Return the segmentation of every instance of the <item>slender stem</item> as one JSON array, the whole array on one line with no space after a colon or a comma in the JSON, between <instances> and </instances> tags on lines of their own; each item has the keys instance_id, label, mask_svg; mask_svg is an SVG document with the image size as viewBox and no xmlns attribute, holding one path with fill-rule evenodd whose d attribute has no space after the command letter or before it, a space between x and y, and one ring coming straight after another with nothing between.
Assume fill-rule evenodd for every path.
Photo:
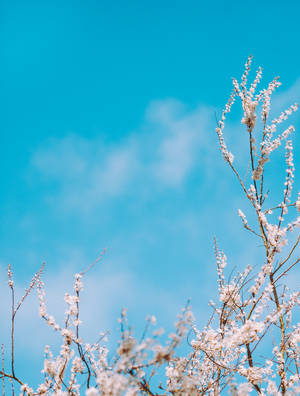
<instances>
[{"instance_id":1,"label":"slender stem","mask_svg":"<svg viewBox=\"0 0 300 396\"><path fill-rule=\"evenodd\" d=\"M253 360L252 355L249 344L246 344L247 354L248 362L250 367L252 368L253 366ZM259 393L260 393L260 389L258 385L253 383L252 383L254 387L257 391Z\"/></svg>"},{"instance_id":2,"label":"slender stem","mask_svg":"<svg viewBox=\"0 0 300 396\"><path fill-rule=\"evenodd\" d=\"M4 346L2 343L1 347L2 361L2 371L3 373L5 369L4 362ZM2 379L2 384L3 392L3 396L5 396L5 378L3 374Z\"/></svg>"},{"instance_id":3,"label":"slender stem","mask_svg":"<svg viewBox=\"0 0 300 396\"><path fill-rule=\"evenodd\" d=\"M299 258L291 265L279 276L274 280L274 283L276 283L279 279L285 275L286 275L286 273L300 261L300 258Z\"/></svg>"},{"instance_id":4,"label":"slender stem","mask_svg":"<svg viewBox=\"0 0 300 396\"><path fill-rule=\"evenodd\" d=\"M288 255L286 259L280 263L278 267L273 271L273 275L288 261L295 249L299 243L300 239L300 235L299 235L296 242L291 250Z\"/></svg>"},{"instance_id":5,"label":"slender stem","mask_svg":"<svg viewBox=\"0 0 300 396\"><path fill-rule=\"evenodd\" d=\"M263 201L263 189L264 177L264 173L262 170L261 177L260 194L260 205L262 205ZM262 142L264 142L266 134L266 115L264 115L263 126L263 131ZM262 153L261 158L264 158L264 154L263 155Z\"/></svg>"},{"instance_id":6,"label":"slender stem","mask_svg":"<svg viewBox=\"0 0 300 396\"><path fill-rule=\"evenodd\" d=\"M24 383L15 376L10 374L8 374L1 370L0 372L0 376L1 374L2 376L13 380L17 382L21 385L24 385Z\"/></svg>"},{"instance_id":7,"label":"slender stem","mask_svg":"<svg viewBox=\"0 0 300 396\"><path fill-rule=\"evenodd\" d=\"M252 130L248 128L249 136L249 146L251 162L252 173L252 175L255 169L254 161L253 150L253 144L252 140L253 140ZM257 189L257 184L255 179L253 180L255 189L257 202L259 201Z\"/></svg>"},{"instance_id":8,"label":"slender stem","mask_svg":"<svg viewBox=\"0 0 300 396\"><path fill-rule=\"evenodd\" d=\"M280 313L281 309L280 308L280 304L277 291L274 280L273 275L274 274L270 274L270 281L272 285L275 302L277 309L278 314L279 312L279 318L281 333L281 350L282 360L284 363L285 359L285 327L282 313ZM286 388L284 380L285 374L284 369L279 370L279 374L281 378L281 382L280 386L282 391L283 396L286 392Z\"/></svg>"},{"instance_id":9,"label":"slender stem","mask_svg":"<svg viewBox=\"0 0 300 396\"><path fill-rule=\"evenodd\" d=\"M11 366L12 376L15 377L14 364L14 333L15 315L15 311L14 307L15 303L14 289L15 288L11 287L12 294L11 313Z\"/></svg>"}]
</instances>

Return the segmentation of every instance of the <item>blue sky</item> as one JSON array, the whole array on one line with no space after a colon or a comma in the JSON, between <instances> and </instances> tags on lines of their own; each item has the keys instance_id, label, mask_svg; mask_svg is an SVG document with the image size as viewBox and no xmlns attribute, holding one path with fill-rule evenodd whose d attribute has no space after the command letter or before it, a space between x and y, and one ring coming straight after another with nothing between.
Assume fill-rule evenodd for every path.
<instances>
[{"instance_id":1,"label":"blue sky","mask_svg":"<svg viewBox=\"0 0 300 396\"><path fill-rule=\"evenodd\" d=\"M244 63L250 53L254 55L254 69L263 65L265 83L279 74L283 83L274 106L280 110L299 99L300 78L299 27L300 2L288 0L283 7L282 1L216 1L212 3L201 1L26 1L2 0L0 7L0 34L1 126L0 245L1 281L5 284L5 268L9 262L13 265L19 288L23 287L44 260L47 264L45 280L48 284L49 302L57 316L65 288L70 287L73 273L87 266L107 247L105 257L87 278L85 304L87 309L86 320L93 324L84 330L90 336L117 325L116 318L122 306L128 306L133 323L139 327L147 314L153 313L164 326L174 322L176 314L191 296L198 323L202 323L207 316L207 301L213 296L215 288L213 242L215 234L233 265L257 263L260 247L243 231L235 212L244 205L231 173L225 166L217 147L215 132L215 113L219 114L231 90L231 77L241 75ZM20 355L19 370L25 372L24 356L34 359L27 353L32 344L23 341L26 334L38 333L38 345L46 344L51 334L41 335L44 327L37 327L35 299L24 307L23 326L19 336ZM246 153L243 131L235 114L226 132L233 151L243 157ZM270 184L285 174L279 169L270 174ZM37 362L40 357L39 346L32 353Z\"/></svg>"}]
</instances>

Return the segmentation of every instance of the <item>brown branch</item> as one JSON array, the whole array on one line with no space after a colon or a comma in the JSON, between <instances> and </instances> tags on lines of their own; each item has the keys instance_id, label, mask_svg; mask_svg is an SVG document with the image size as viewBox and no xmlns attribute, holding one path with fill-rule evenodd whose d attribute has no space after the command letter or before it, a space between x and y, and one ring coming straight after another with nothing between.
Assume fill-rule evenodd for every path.
<instances>
[{"instance_id":1,"label":"brown branch","mask_svg":"<svg viewBox=\"0 0 300 396\"><path fill-rule=\"evenodd\" d=\"M274 284L275 283L282 277L287 274L288 271L297 264L300 260L300 258L299 258L291 265L279 276L274 280Z\"/></svg>"},{"instance_id":2,"label":"brown branch","mask_svg":"<svg viewBox=\"0 0 300 396\"><path fill-rule=\"evenodd\" d=\"M278 267L273 271L273 275L289 260L292 254L299 243L300 239L300 235L299 235L296 242L289 253L286 259L280 263Z\"/></svg>"},{"instance_id":3,"label":"brown branch","mask_svg":"<svg viewBox=\"0 0 300 396\"><path fill-rule=\"evenodd\" d=\"M106 251L106 248L104 248L96 260L85 269L84 271L80 272L80 275L84 275L100 261L103 257Z\"/></svg>"},{"instance_id":4,"label":"brown branch","mask_svg":"<svg viewBox=\"0 0 300 396\"><path fill-rule=\"evenodd\" d=\"M2 371L3 373L5 369L4 364L4 346L2 343L1 347L2 363ZM5 378L3 374L2 379L2 384L3 392L3 396L5 396Z\"/></svg>"},{"instance_id":5,"label":"brown branch","mask_svg":"<svg viewBox=\"0 0 300 396\"><path fill-rule=\"evenodd\" d=\"M20 386L21 384L21 386L25 384L14 375L5 373L5 372L1 370L0 373L2 376L13 380L19 383Z\"/></svg>"}]
</instances>

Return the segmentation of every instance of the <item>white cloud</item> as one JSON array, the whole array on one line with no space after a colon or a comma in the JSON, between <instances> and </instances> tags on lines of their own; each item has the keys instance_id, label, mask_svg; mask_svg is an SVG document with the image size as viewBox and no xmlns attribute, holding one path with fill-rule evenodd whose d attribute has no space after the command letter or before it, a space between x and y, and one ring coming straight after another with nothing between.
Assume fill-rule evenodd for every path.
<instances>
[{"instance_id":1,"label":"white cloud","mask_svg":"<svg viewBox=\"0 0 300 396\"><path fill-rule=\"evenodd\" d=\"M85 213L93 209L105 200L137 190L146 184L152 192L157 187L180 187L197 163L197 157L201 153L201 163L205 155L205 151L209 150L209 143L214 128L211 122L213 111L204 107L189 111L180 102L173 100L152 102L146 112L144 124L134 133L128 134L126 139L122 143L111 145L103 142L100 138L86 139L75 134L71 134L61 139L50 140L35 153L32 158L33 169L37 171L42 181L54 183L53 195L47 197L48 201L60 206L66 210L79 209Z\"/></svg>"},{"instance_id":2,"label":"white cloud","mask_svg":"<svg viewBox=\"0 0 300 396\"><path fill-rule=\"evenodd\" d=\"M181 103L173 100L156 102L151 105L147 113L148 119L154 126L158 126L159 130L163 129L158 146L157 155L157 159L152 165L152 169L156 178L163 184L173 186L177 186L184 182L184 180L196 162L196 157L201 147L209 141L208 135L210 131L211 125L209 125L210 118L208 109L201 108L188 112Z\"/></svg>"},{"instance_id":3,"label":"white cloud","mask_svg":"<svg viewBox=\"0 0 300 396\"><path fill-rule=\"evenodd\" d=\"M131 180L138 167L136 157L136 151L134 145L129 142L124 146L112 147L106 145L99 139L89 140L73 134L61 139L52 140L45 146L41 148L33 155L32 164L34 168L41 176L43 180L57 182L58 202L65 208L70 210L81 208L83 212L88 211L96 206L105 199L121 194ZM50 196L47 200L57 203L57 197Z\"/></svg>"}]
</instances>

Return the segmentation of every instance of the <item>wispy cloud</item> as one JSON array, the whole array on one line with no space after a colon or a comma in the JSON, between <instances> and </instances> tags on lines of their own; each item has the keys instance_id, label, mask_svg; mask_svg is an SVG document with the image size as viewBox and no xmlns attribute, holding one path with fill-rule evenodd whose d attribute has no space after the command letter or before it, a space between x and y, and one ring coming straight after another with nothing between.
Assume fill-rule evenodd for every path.
<instances>
[{"instance_id":1,"label":"wispy cloud","mask_svg":"<svg viewBox=\"0 0 300 396\"><path fill-rule=\"evenodd\" d=\"M33 167L38 173L43 181L48 181L56 183L56 192L62 205L70 209L81 207L84 212L94 207L105 199L121 194L129 183L137 169L136 153L134 146L128 142L126 145L117 147L110 147L104 144L100 139L88 140L73 134L63 138L50 141L33 155L32 162ZM50 200L55 198L51 195Z\"/></svg>"},{"instance_id":2,"label":"wispy cloud","mask_svg":"<svg viewBox=\"0 0 300 396\"><path fill-rule=\"evenodd\" d=\"M146 183L150 191L156 188L173 188L180 187L185 181L197 163L199 154L208 151L213 128L211 120L213 111L204 107L191 110L186 109L182 103L174 100L152 102L146 112L144 124L140 126L137 131L127 134L127 138L118 144L109 144L98 138L86 139L73 133L63 138L48 141L35 152L31 161L34 171L38 174L41 181L53 183L52 194L47 197L48 201L58 203L68 210L80 208L84 212L91 210L104 201L143 188ZM205 154L200 157L203 162Z\"/></svg>"},{"instance_id":3,"label":"wispy cloud","mask_svg":"<svg viewBox=\"0 0 300 396\"><path fill-rule=\"evenodd\" d=\"M182 103L172 100L152 103L147 112L148 119L151 124L159 130L163 129L158 144L156 161L151 164L152 168L153 174L158 181L167 186L177 186L182 184L197 161L196 157L200 147L207 146L209 139L208 135L211 127L209 124L210 118L209 109L200 108L190 112L186 110Z\"/></svg>"}]
</instances>

